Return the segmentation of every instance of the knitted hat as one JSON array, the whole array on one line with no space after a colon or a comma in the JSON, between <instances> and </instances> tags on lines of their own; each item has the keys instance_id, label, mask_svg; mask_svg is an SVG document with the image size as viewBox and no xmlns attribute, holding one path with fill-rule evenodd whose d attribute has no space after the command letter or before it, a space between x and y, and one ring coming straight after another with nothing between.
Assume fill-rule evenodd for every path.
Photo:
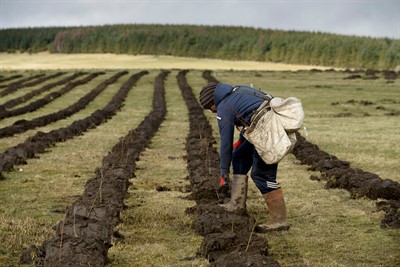
<instances>
[{"instance_id":1,"label":"knitted hat","mask_svg":"<svg viewBox=\"0 0 400 267\"><path fill-rule=\"evenodd\" d=\"M211 82L209 83L203 87L200 93L200 103L204 109L209 109L214 103L214 94L217 83L215 82Z\"/></svg>"}]
</instances>

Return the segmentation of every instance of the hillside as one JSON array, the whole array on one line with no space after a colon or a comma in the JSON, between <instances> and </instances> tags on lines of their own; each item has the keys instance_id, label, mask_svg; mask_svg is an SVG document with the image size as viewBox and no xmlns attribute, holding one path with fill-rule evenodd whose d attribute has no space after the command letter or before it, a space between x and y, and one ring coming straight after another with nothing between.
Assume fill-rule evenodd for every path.
<instances>
[{"instance_id":1,"label":"hillside","mask_svg":"<svg viewBox=\"0 0 400 267\"><path fill-rule=\"evenodd\" d=\"M287 31L242 27L171 25L111 25L80 27L57 27L35 28L7 29L0 30L0 52L25 52L34 53L44 51L55 53L106 53L140 55L168 55L184 57L226 59L310 65L329 66L347 68L395 69L400 63L400 40L385 38L374 38L339 35L315 32L305 32Z\"/></svg>"}]
</instances>

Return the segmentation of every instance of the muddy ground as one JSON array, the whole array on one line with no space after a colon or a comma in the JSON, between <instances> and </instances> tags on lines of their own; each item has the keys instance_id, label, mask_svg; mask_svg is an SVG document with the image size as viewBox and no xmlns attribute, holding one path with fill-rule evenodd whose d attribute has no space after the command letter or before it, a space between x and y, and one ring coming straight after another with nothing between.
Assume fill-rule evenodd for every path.
<instances>
[{"instance_id":1,"label":"muddy ground","mask_svg":"<svg viewBox=\"0 0 400 267\"><path fill-rule=\"evenodd\" d=\"M47 84L35 90L29 92L22 96L15 98L11 99L0 106L0 119L5 117L7 116L3 115L7 110L25 102L26 102L34 97L39 95L56 87L67 83L70 82L76 78L85 74L87 74L83 72L78 72L68 76L63 79Z\"/></svg>"},{"instance_id":2,"label":"muddy ground","mask_svg":"<svg viewBox=\"0 0 400 267\"><path fill-rule=\"evenodd\" d=\"M95 176L87 181L83 195L65 211L65 218L57 225L54 237L44 241L40 247L33 246L22 253L21 262L30 264L35 256L35 264L41 266L105 266L108 262L107 254L111 243L111 237L119 234L113 231L120 220L119 215L124 207L124 199L130 184L129 180L134 176L135 163L158 129L166 113L163 82L169 72L162 72L156 79L152 111L135 130L130 131L112 150L103 160L102 166L96 169ZM195 201L196 205L186 212L196 215L192 225L194 231L204 238L196 256L207 258L211 266L279 266L279 263L268 255L268 241L256 234L257 221L244 211L228 212L217 205L229 200L230 192L218 192L219 156L214 146L215 142L212 133L212 128L185 77L187 71L180 71L176 77L189 111L190 127L186 145L189 176L191 192L188 198ZM315 145L308 142L299 135L297 144L293 152L302 164L310 165L310 170L321 172L321 177L311 177L311 179L326 180L328 188L345 188L350 191L353 197L368 197L372 199L384 199L376 205L387 212L382 222L382 227L399 227L399 184L390 180L384 180L376 175L352 168L349 163L338 159L334 156L322 151ZM30 142L34 141L39 153L56 142L63 141L72 137L61 137L60 133L79 134L89 127L93 127L113 116L121 106L124 98L129 90L145 72L123 84L122 94L113 98L113 102L92 115L90 120L82 120L71 125L72 129L60 129L54 133L56 139L42 145L38 140L49 140L52 135L38 133ZM24 157L35 153L19 148L15 155ZM206 80L212 80L211 72L205 72L203 76ZM72 128L83 124L83 130Z\"/></svg>"},{"instance_id":3,"label":"muddy ground","mask_svg":"<svg viewBox=\"0 0 400 267\"><path fill-rule=\"evenodd\" d=\"M76 136L81 134L89 128L93 128L114 115L120 108L126 94L140 76L148 72L140 72L125 83L110 102L102 109L98 110L84 119L76 121L69 126L45 133L39 131L33 136L29 138L22 143L8 149L4 152L0 154L0 180L5 178L3 172L11 171L16 164L26 164L26 160L34 157L38 153L43 153L49 147L58 142L65 141ZM107 86L117 81L122 76L129 72L122 71L104 81L74 104L67 108L60 111L36 118L29 121L25 120L23 122L6 127L0 130L8 129L12 132L24 131L28 129L46 125L52 122L65 118L82 109L101 92L107 88Z\"/></svg>"},{"instance_id":4,"label":"muddy ground","mask_svg":"<svg viewBox=\"0 0 400 267\"><path fill-rule=\"evenodd\" d=\"M297 134L297 142L294 148L293 153L296 157L303 164L309 165L310 171L320 171L321 177L311 176L310 179L315 180L322 180L326 181L326 188L340 188L348 190L353 198L367 197L374 200L378 200L377 205L378 209L385 211L385 215L381 222L381 228L400 228L400 183L389 179L383 179L374 173L366 172L360 169L351 167L350 163L339 159L335 156L320 150L318 146L309 142L299 134Z\"/></svg>"},{"instance_id":5,"label":"muddy ground","mask_svg":"<svg viewBox=\"0 0 400 267\"><path fill-rule=\"evenodd\" d=\"M65 94L69 92L73 89L78 86L89 82L93 79L100 75L105 74L102 72L98 72L89 75L83 79L69 83L58 91L50 93L44 97L24 106L10 110L5 110L0 113L0 119L15 116L34 111L44 106ZM35 127L42 126L48 121L52 121L49 119L44 119L40 118L35 118L35 122L25 120L21 120L17 121L12 125L0 129L0 137L6 137L14 135L14 134L23 132L29 129L33 129ZM54 121L55 118L58 118L53 114L49 114L45 116L45 118L50 117ZM38 125L37 121L42 121L42 125Z\"/></svg>"},{"instance_id":6,"label":"muddy ground","mask_svg":"<svg viewBox=\"0 0 400 267\"><path fill-rule=\"evenodd\" d=\"M188 71L181 71L177 77L179 86L189 109L190 132L187 138L186 148L188 155L188 169L192 190L191 199L196 201L196 206L188 209L187 213L193 213L197 216L192 225L194 231L204 237L201 247L198 253L209 260L211 266L281 266L275 260L268 255L268 243L266 239L259 236L255 233L256 221L244 211L232 212L228 212L217 205L223 202L229 200L230 192L222 193L217 193L219 172L219 154L213 146L216 142L212 135L212 127L205 116L204 111L193 94L193 91L187 83L185 76ZM205 72L205 77L209 74Z\"/></svg>"},{"instance_id":7,"label":"muddy ground","mask_svg":"<svg viewBox=\"0 0 400 267\"><path fill-rule=\"evenodd\" d=\"M23 78L6 86L5 87L4 89L0 91L0 97L2 97L12 93L24 87L27 87L36 85L41 83L48 79L48 77L43 74L38 74L30 77L24 78ZM62 74L60 74L55 75L58 76ZM50 78L50 79L54 77L55 76L51 77Z\"/></svg>"},{"instance_id":8,"label":"muddy ground","mask_svg":"<svg viewBox=\"0 0 400 267\"><path fill-rule=\"evenodd\" d=\"M156 78L153 100L153 111L147 115L138 127L130 132L113 147L111 152L104 157L102 166L96 169L96 176L87 181L83 195L72 205L66 209L66 216L56 227L55 236L43 242L42 246L38 247L33 246L22 254L20 262L29 263L35 255L35 264L39 266L103 266L107 264L108 260L107 256L108 250L111 246L111 237L115 235L114 228L120 222L119 215L124 207L124 201L130 184L129 180L134 176L134 171L141 152L150 143L151 139L157 131L166 114L166 109L163 82L168 72L163 72ZM142 72L132 76L121 88L118 95L114 97L110 104L106 106L104 110L111 109L118 110L130 89L136 84L137 80L148 72Z\"/></svg>"},{"instance_id":9,"label":"muddy ground","mask_svg":"<svg viewBox=\"0 0 400 267\"><path fill-rule=\"evenodd\" d=\"M357 70L355 71L347 70L343 72L350 73L352 74L348 76L343 79L350 79L348 80L356 79L375 80L381 78L382 78L386 79L388 83L390 83L394 80L400 77L400 72L398 72L391 70L381 70L383 71L371 69L366 69L368 70Z\"/></svg>"},{"instance_id":10,"label":"muddy ground","mask_svg":"<svg viewBox=\"0 0 400 267\"><path fill-rule=\"evenodd\" d=\"M381 228L400 228L400 184L390 179L381 179L378 175L351 167L349 162L343 161L332 155L320 150L318 146L307 141L299 134L297 134L298 140L295 147L292 152L301 163L310 166L309 170L321 172L321 177L311 176L310 178L314 180L326 180L326 188L342 188L348 190L353 198L367 197L374 200L380 200L376 203L378 210L383 210L385 214L381 222ZM397 79L400 75L393 71L386 70L382 71L368 69L366 70L345 70L344 73L353 73L352 75L359 75L354 73L359 73L363 74L367 77L374 77L379 78L377 74L388 80L392 80ZM346 103L357 104L365 106L375 105L377 109L385 109L382 105L378 106L373 102L365 100L361 101L350 100ZM205 71L202 76L209 82L220 82L212 76L211 71ZM384 115L391 116L399 115L399 111L392 110ZM336 102L331 105L339 105L340 103ZM384 100L389 102L393 103L393 100ZM339 114L339 117L347 114ZM335 70L326 70L330 72ZM314 70L319 72L322 70ZM349 80L349 77L344 78Z\"/></svg>"}]
</instances>

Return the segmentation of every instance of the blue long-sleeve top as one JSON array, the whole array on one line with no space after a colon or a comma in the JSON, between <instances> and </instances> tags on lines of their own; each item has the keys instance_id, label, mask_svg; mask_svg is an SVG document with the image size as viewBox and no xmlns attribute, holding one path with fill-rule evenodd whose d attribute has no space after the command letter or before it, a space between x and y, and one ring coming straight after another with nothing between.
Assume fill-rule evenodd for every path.
<instances>
[{"instance_id":1,"label":"blue long-sleeve top","mask_svg":"<svg viewBox=\"0 0 400 267\"><path fill-rule=\"evenodd\" d=\"M260 91L251 87L243 86L236 86L234 87L228 84L219 83L216 88L214 95L214 102L217 108L217 118L220 135L220 173L221 175L229 173L232 160L232 156L234 136L234 130L235 126L247 126L250 124L250 120L253 113L261 104L265 100L259 97ZM235 87L235 93L231 92Z\"/></svg>"}]
</instances>

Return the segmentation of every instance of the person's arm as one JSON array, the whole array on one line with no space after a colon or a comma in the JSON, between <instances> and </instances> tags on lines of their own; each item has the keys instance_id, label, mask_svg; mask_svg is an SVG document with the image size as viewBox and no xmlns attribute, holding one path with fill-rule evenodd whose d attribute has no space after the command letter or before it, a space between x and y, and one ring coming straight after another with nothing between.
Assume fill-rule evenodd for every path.
<instances>
[{"instance_id":1,"label":"person's arm","mask_svg":"<svg viewBox=\"0 0 400 267\"><path fill-rule=\"evenodd\" d=\"M233 142L234 132L234 119L235 119L234 115L227 112L222 108L218 108L218 114L217 116L218 120L218 124L220 135L220 174L222 175L229 174L230 170L230 167L232 159Z\"/></svg>"},{"instance_id":2,"label":"person's arm","mask_svg":"<svg viewBox=\"0 0 400 267\"><path fill-rule=\"evenodd\" d=\"M236 149L243 143L245 139L243 135L242 134L241 132L237 141L235 141L235 143L233 145L233 149Z\"/></svg>"}]
</instances>

